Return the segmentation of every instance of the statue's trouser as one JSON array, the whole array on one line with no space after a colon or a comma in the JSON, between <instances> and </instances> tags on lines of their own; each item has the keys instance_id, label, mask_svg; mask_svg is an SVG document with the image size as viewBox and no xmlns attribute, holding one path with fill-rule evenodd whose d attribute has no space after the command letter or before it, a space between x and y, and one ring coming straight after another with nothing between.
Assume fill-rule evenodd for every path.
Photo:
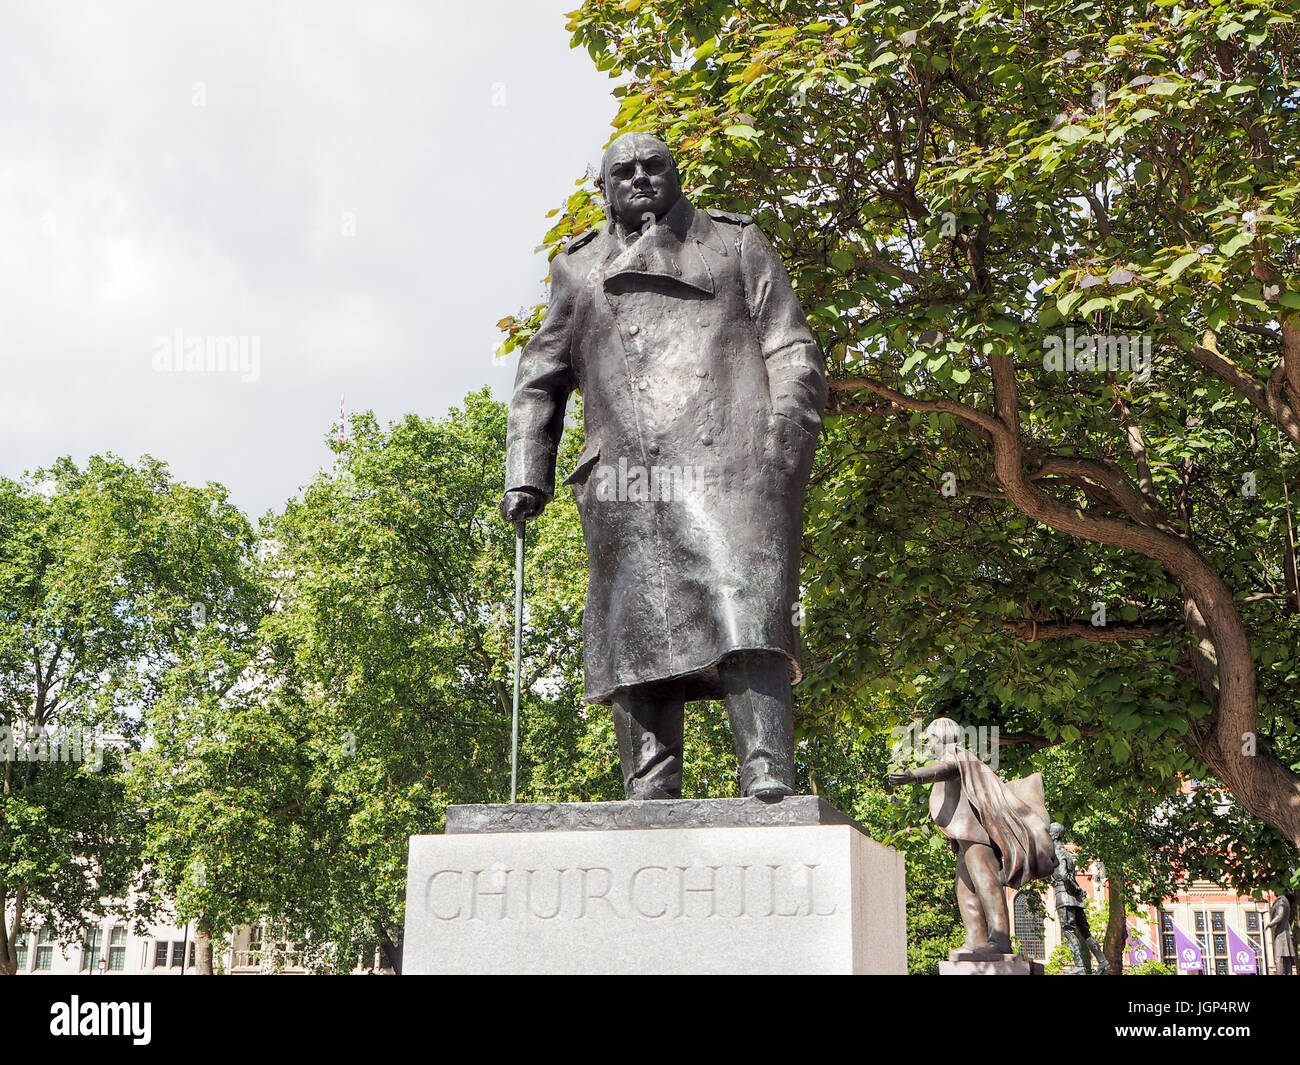
<instances>
[{"instance_id":1,"label":"statue's trouser","mask_svg":"<svg viewBox=\"0 0 1300 1065\"><path fill-rule=\"evenodd\" d=\"M1075 968L1087 971L1088 967L1088 961L1084 947L1085 937L1076 918L1076 911L1071 907L1058 907L1057 914L1063 940L1069 948Z\"/></svg>"},{"instance_id":2,"label":"statue's trouser","mask_svg":"<svg viewBox=\"0 0 1300 1065\"><path fill-rule=\"evenodd\" d=\"M1109 971L1110 965L1101 946L1092 934L1085 913L1081 907L1069 906L1058 906L1057 911L1063 940L1067 943L1076 967L1087 972L1091 970L1090 962L1093 957L1097 960L1100 972Z\"/></svg>"},{"instance_id":3,"label":"statue's trouser","mask_svg":"<svg viewBox=\"0 0 1300 1065\"><path fill-rule=\"evenodd\" d=\"M745 794L793 793L795 783L793 749L793 710L787 660L777 653L743 652L726 656L718 667L737 752L740 790ZM681 795L684 685L681 681L669 681L622 690L613 697L612 705L626 795L630 799L677 798Z\"/></svg>"},{"instance_id":4,"label":"statue's trouser","mask_svg":"<svg viewBox=\"0 0 1300 1065\"><path fill-rule=\"evenodd\" d=\"M961 845L958 855L956 874L956 894L965 932L962 950L993 950L1000 953L1011 953L1008 909L1002 888L998 860L991 844L967 843Z\"/></svg>"},{"instance_id":5,"label":"statue's trouser","mask_svg":"<svg viewBox=\"0 0 1300 1065\"><path fill-rule=\"evenodd\" d=\"M1104 972L1108 971L1110 967L1109 961L1106 957L1103 949L1097 940L1090 933L1086 940L1087 946L1093 956L1097 960L1099 967L1099 971Z\"/></svg>"}]
</instances>

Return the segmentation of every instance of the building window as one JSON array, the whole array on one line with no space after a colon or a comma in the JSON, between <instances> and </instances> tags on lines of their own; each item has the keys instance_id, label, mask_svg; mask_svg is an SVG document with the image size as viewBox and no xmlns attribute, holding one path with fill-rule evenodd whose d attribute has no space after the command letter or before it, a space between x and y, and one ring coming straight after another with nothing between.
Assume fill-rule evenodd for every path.
<instances>
[{"instance_id":1,"label":"building window","mask_svg":"<svg viewBox=\"0 0 1300 1065\"><path fill-rule=\"evenodd\" d=\"M1173 932L1173 918L1172 914L1164 910L1161 915L1161 927L1163 932Z\"/></svg>"},{"instance_id":2,"label":"building window","mask_svg":"<svg viewBox=\"0 0 1300 1065\"><path fill-rule=\"evenodd\" d=\"M35 970L40 971L48 971L52 970L54 936L52 926L46 925L41 928L37 937L36 957Z\"/></svg>"},{"instance_id":3,"label":"building window","mask_svg":"<svg viewBox=\"0 0 1300 1065\"><path fill-rule=\"evenodd\" d=\"M1225 915L1224 911L1217 910L1212 912L1211 917L1211 924L1213 932L1222 932L1226 931Z\"/></svg>"},{"instance_id":4,"label":"building window","mask_svg":"<svg viewBox=\"0 0 1300 1065\"><path fill-rule=\"evenodd\" d=\"M1162 935L1162 947L1164 958L1164 962L1168 964L1176 964L1177 960L1176 938L1173 934L1167 933Z\"/></svg>"},{"instance_id":5,"label":"building window","mask_svg":"<svg viewBox=\"0 0 1300 1065\"><path fill-rule=\"evenodd\" d=\"M171 963L171 967L182 967L184 949L185 945L183 941L174 941L172 944Z\"/></svg>"},{"instance_id":6,"label":"building window","mask_svg":"<svg viewBox=\"0 0 1300 1065\"><path fill-rule=\"evenodd\" d=\"M28 964L28 931L24 928L18 928L15 939L16 972L25 972Z\"/></svg>"},{"instance_id":7,"label":"building window","mask_svg":"<svg viewBox=\"0 0 1300 1065\"><path fill-rule=\"evenodd\" d=\"M1220 958L1215 961L1215 975L1228 975L1228 963L1226 958Z\"/></svg>"},{"instance_id":8,"label":"building window","mask_svg":"<svg viewBox=\"0 0 1300 1065\"><path fill-rule=\"evenodd\" d=\"M1204 911L1195 911L1195 931L1198 933L1204 933L1206 930L1206 923Z\"/></svg>"},{"instance_id":9,"label":"building window","mask_svg":"<svg viewBox=\"0 0 1300 1065\"><path fill-rule=\"evenodd\" d=\"M108 970L116 972L125 971L126 949L126 927L118 926L111 930L110 938Z\"/></svg>"},{"instance_id":10,"label":"building window","mask_svg":"<svg viewBox=\"0 0 1300 1065\"><path fill-rule=\"evenodd\" d=\"M157 941L155 944L154 957L154 968L167 967L168 949L168 943L165 941Z\"/></svg>"},{"instance_id":11,"label":"building window","mask_svg":"<svg viewBox=\"0 0 1300 1065\"><path fill-rule=\"evenodd\" d=\"M102 955L102 929L96 927L87 931L83 941L83 969L92 973L97 970L99 961Z\"/></svg>"},{"instance_id":12,"label":"building window","mask_svg":"<svg viewBox=\"0 0 1300 1065\"><path fill-rule=\"evenodd\" d=\"M1014 902L1014 933L1018 942L1020 954L1026 958L1037 959L1044 959L1046 955L1044 932L1044 921L1042 915L1034 913L1031 909L1026 894L1022 892L1016 895Z\"/></svg>"},{"instance_id":13,"label":"building window","mask_svg":"<svg viewBox=\"0 0 1300 1065\"><path fill-rule=\"evenodd\" d=\"M1259 915L1258 911L1251 910L1246 912L1246 928L1249 933L1254 933L1259 931Z\"/></svg>"},{"instance_id":14,"label":"building window","mask_svg":"<svg viewBox=\"0 0 1300 1065\"><path fill-rule=\"evenodd\" d=\"M1227 947L1226 934L1215 933L1213 937L1214 947L1214 952L1216 956L1227 956Z\"/></svg>"}]
</instances>

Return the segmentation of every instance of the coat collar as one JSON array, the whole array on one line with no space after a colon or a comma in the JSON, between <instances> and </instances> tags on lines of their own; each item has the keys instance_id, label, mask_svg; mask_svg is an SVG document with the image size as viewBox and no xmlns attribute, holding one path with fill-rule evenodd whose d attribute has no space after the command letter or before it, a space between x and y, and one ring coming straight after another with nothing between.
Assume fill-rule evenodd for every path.
<instances>
[{"instance_id":1,"label":"coat collar","mask_svg":"<svg viewBox=\"0 0 1300 1065\"><path fill-rule=\"evenodd\" d=\"M699 246L706 246L719 255L727 256L726 244L707 212L696 210L683 195L666 215L624 249L621 245L613 222L606 227L605 234L613 258L604 272L606 285L613 278L621 276L651 276L664 278L710 295L714 293L713 279Z\"/></svg>"}]
</instances>

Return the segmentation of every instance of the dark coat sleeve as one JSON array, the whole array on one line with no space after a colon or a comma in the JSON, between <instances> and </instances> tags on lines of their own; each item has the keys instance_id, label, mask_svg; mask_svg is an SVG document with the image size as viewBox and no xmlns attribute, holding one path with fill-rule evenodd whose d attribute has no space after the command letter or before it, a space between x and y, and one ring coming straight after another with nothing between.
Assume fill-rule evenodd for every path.
<instances>
[{"instance_id":1,"label":"dark coat sleeve","mask_svg":"<svg viewBox=\"0 0 1300 1065\"><path fill-rule=\"evenodd\" d=\"M520 358L508 418L505 491L529 488L539 491L549 500L554 494L556 453L562 433L567 400L574 388L571 337L577 288L566 254L562 253L552 261L551 299L542 324L526 346Z\"/></svg>"},{"instance_id":2,"label":"dark coat sleeve","mask_svg":"<svg viewBox=\"0 0 1300 1065\"><path fill-rule=\"evenodd\" d=\"M751 319L755 324L767 368L773 411L789 419L815 437L820 430L828 392L824 364L821 353L800 307L787 271L769 242L754 224L743 226L741 241L741 261Z\"/></svg>"}]
</instances>

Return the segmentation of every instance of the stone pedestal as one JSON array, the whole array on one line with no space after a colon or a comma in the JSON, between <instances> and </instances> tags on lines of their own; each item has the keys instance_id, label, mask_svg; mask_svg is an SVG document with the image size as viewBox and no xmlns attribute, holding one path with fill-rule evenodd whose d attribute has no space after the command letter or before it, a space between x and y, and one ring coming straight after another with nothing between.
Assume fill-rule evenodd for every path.
<instances>
[{"instance_id":1,"label":"stone pedestal","mask_svg":"<svg viewBox=\"0 0 1300 1065\"><path fill-rule=\"evenodd\" d=\"M1017 954L993 955L975 952L951 951L947 962L939 962L939 975L1044 975L1044 965Z\"/></svg>"},{"instance_id":2,"label":"stone pedestal","mask_svg":"<svg viewBox=\"0 0 1300 1065\"><path fill-rule=\"evenodd\" d=\"M796 796L771 804L749 799L449 807L445 836L412 836L408 872L404 973L659 974L906 973L906 926L903 858L814 796Z\"/></svg>"}]
</instances>

